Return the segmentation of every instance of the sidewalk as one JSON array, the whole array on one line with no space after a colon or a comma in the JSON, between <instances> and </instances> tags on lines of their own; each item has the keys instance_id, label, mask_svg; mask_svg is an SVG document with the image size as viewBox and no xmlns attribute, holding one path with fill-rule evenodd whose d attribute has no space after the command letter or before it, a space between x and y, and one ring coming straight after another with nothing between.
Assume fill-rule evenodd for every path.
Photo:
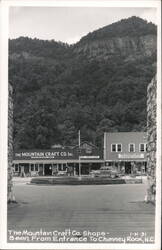
<instances>
[{"instance_id":1,"label":"sidewalk","mask_svg":"<svg viewBox=\"0 0 162 250\"><path fill-rule=\"evenodd\" d=\"M29 184L32 178L33 177L13 177L13 183L14 185L23 184Z\"/></svg>"}]
</instances>

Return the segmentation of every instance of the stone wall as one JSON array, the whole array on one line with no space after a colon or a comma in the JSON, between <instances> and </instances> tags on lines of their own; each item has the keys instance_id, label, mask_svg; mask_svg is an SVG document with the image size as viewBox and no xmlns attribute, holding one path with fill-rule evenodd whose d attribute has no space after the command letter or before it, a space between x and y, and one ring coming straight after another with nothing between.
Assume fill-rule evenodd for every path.
<instances>
[{"instance_id":1,"label":"stone wall","mask_svg":"<svg viewBox=\"0 0 162 250\"><path fill-rule=\"evenodd\" d=\"M8 193L7 191L8 198L7 196L8 203L13 202L15 202L15 199L13 189L13 183L12 179L13 173L12 167L13 155L13 90L11 85L9 83L9 89L8 108Z\"/></svg>"},{"instance_id":2,"label":"stone wall","mask_svg":"<svg viewBox=\"0 0 162 250\"><path fill-rule=\"evenodd\" d=\"M147 148L147 201L154 201L155 199L156 179L156 135L157 137L156 128L156 100L157 92L156 94L157 86L157 82L156 75L152 80L147 89L147 143L148 141Z\"/></svg>"}]
</instances>

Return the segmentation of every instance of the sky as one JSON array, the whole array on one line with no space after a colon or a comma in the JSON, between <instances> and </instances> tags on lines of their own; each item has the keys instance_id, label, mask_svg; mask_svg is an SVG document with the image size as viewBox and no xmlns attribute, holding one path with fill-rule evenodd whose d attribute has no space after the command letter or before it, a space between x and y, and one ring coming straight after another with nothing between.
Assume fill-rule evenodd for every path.
<instances>
[{"instance_id":1,"label":"sky","mask_svg":"<svg viewBox=\"0 0 162 250\"><path fill-rule=\"evenodd\" d=\"M76 43L82 37L95 30L120 20L126 18L133 16L137 16L142 18L150 22L157 23L156 18L156 8L134 8L136 7L130 8L121 7L123 8L97 7L10 7L9 14L9 38L16 38L22 36L27 36L31 38L37 38L45 40L50 40L52 39L70 44Z\"/></svg>"}]
</instances>

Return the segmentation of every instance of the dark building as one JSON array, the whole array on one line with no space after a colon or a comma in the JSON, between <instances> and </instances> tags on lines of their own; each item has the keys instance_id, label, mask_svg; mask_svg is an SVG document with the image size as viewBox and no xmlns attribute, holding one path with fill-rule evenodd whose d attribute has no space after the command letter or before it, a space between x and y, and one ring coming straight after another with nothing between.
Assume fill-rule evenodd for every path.
<instances>
[{"instance_id":1,"label":"dark building","mask_svg":"<svg viewBox=\"0 0 162 250\"><path fill-rule=\"evenodd\" d=\"M52 149L48 150L25 150L14 152L14 161L13 159L14 174L19 176L23 175L28 176L41 175L39 176L50 175L62 175L66 174L73 175L77 175L81 174L84 175L89 174L91 170L99 169L103 163L102 155L99 149L94 145L86 142L82 142L80 146L70 147L56 147Z\"/></svg>"},{"instance_id":2,"label":"dark building","mask_svg":"<svg viewBox=\"0 0 162 250\"><path fill-rule=\"evenodd\" d=\"M96 146L92 144L87 142L83 142L80 146L70 147L54 147L49 150L27 150L14 152L14 158L13 162L14 170L14 175L23 176L32 176L37 175L41 176L56 175L87 175L93 170L98 170L102 166L111 166L121 173L126 174L145 174L147 166L147 134L143 132L122 132L118 133L104 133L104 150L99 150Z\"/></svg>"}]
</instances>

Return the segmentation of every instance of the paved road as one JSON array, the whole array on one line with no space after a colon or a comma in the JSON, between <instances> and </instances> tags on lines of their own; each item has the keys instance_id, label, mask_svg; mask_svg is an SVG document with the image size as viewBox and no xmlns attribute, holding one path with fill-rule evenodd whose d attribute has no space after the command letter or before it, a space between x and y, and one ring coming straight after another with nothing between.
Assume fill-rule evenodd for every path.
<instances>
[{"instance_id":1,"label":"paved road","mask_svg":"<svg viewBox=\"0 0 162 250\"><path fill-rule=\"evenodd\" d=\"M91 232L105 232L112 237L125 237L130 235L130 232L137 232L138 236L144 233L148 236L154 236L154 205L143 203L146 186L143 184L134 184L87 186L50 186L28 185L22 185L24 184L15 186L15 193L18 204L9 206L8 213L8 229L13 229L20 230L27 229L30 231L36 231L41 228L47 231L52 231L57 230L62 232L67 229L78 231L82 235L85 230L89 230Z\"/></svg>"}]
</instances>

